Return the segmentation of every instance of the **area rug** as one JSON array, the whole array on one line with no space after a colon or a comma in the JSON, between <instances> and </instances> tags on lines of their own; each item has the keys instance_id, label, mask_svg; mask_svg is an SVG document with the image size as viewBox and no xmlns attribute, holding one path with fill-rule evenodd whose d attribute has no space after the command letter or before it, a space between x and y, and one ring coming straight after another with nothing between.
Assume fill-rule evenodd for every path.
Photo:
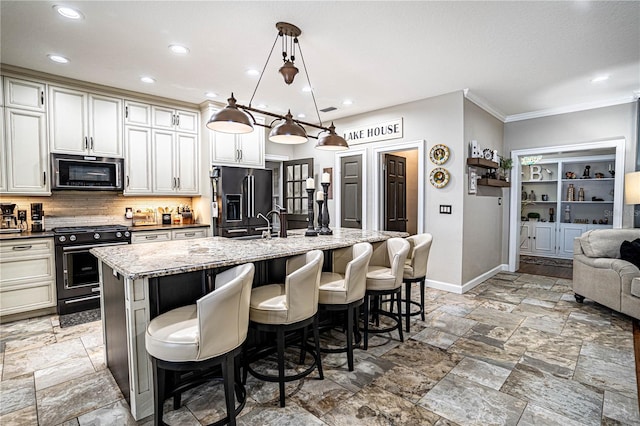
<instances>
[{"instance_id":1,"label":"area rug","mask_svg":"<svg viewBox=\"0 0 640 426\"><path fill-rule=\"evenodd\" d=\"M60 315L59 320L61 328L64 328L77 325L100 320L101 318L101 309L93 309L91 310L83 311L75 313Z\"/></svg>"},{"instance_id":2,"label":"area rug","mask_svg":"<svg viewBox=\"0 0 640 426\"><path fill-rule=\"evenodd\" d=\"M532 256L520 255L520 262L524 263L547 266L554 266L559 267L572 268L574 262L570 259L563 259L544 257L536 256Z\"/></svg>"}]
</instances>

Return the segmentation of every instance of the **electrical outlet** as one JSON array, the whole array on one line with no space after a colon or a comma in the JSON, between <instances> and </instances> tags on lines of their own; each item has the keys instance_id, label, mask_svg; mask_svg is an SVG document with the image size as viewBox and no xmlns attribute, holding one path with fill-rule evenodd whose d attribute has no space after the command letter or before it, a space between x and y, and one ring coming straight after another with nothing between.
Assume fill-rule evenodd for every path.
<instances>
[{"instance_id":1,"label":"electrical outlet","mask_svg":"<svg viewBox=\"0 0 640 426\"><path fill-rule=\"evenodd\" d=\"M439 208L439 213L442 214L452 214L452 206L450 205L440 205Z\"/></svg>"}]
</instances>

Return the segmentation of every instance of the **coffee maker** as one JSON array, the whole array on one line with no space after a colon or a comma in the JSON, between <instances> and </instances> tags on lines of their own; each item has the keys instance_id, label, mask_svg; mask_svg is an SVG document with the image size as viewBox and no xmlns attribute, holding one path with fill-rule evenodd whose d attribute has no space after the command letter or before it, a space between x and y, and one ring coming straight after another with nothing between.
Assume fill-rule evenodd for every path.
<instances>
[{"instance_id":1,"label":"coffee maker","mask_svg":"<svg viewBox=\"0 0 640 426\"><path fill-rule=\"evenodd\" d=\"M42 203L31 203L31 222L32 220L31 229L32 232L40 232L44 231L44 213Z\"/></svg>"},{"instance_id":2,"label":"coffee maker","mask_svg":"<svg viewBox=\"0 0 640 426\"><path fill-rule=\"evenodd\" d=\"M10 232L15 230L19 230L16 216L14 215L14 211L16 204L0 203L0 208L2 212L2 221L0 225L1 229L6 232Z\"/></svg>"}]
</instances>

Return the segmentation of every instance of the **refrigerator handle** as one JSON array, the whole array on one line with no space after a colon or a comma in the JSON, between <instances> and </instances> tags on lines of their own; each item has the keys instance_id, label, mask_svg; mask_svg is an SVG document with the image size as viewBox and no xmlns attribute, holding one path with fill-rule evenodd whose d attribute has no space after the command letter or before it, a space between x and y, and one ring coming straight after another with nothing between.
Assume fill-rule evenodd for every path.
<instances>
[{"instance_id":1,"label":"refrigerator handle","mask_svg":"<svg viewBox=\"0 0 640 426\"><path fill-rule=\"evenodd\" d=\"M254 175L250 175L250 181L249 179L250 185L250 201L251 205L250 210L250 217L255 217L255 177Z\"/></svg>"}]
</instances>

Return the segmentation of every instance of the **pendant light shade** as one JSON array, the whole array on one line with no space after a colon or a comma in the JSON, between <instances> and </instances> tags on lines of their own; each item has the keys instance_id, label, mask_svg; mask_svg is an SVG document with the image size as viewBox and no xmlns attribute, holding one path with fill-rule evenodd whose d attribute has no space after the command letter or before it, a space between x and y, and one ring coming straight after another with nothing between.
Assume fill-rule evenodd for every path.
<instances>
[{"instance_id":1,"label":"pendant light shade","mask_svg":"<svg viewBox=\"0 0 640 426\"><path fill-rule=\"evenodd\" d=\"M329 133L323 135L319 137L315 148L323 150L338 151L342 150L346 150L349 148L348 144L344 138L336 134L333 122L329 128Z\"/></svg>"},{"instance_id":2,"label":"pendant light shade","mask_svg":"<svg viewBox=\"0 0 640 426\"><path fill-rule=\"evenodd\" d=\"M295 77L298 73L299 72L298 68L294 66L294 65L291 61L287 60L284 64L279 70L279 72L283 75L285 83L289 85L293 82Z\"/></svg>"},{"instance_id":3,"label":"pendant light shade","mask_svg":"<svg viewBox=\"0 0 640 426\"><path fill-rule=\"evenodd\" d=\"M301 144L307 142L308 138L306 132L302 126L292 120L293 118L289 110L283 122L272 128L268 138L271 142L283 144Z\"/></svg>"},{"instance_id":4,"label":"pendant light shade","mask_svg":"<svg viewBox=\"0 0 640 426\"><path fill-rule=\"evenodd\" d=\"M228 101L228 105L221 110L213 114L207 123L207 127L212 130L224 133L238 134L249 133L253 131L253 126L249 117L247 114L237 108L236 104L236 100L232 94Z\"/></svg>"}]
</instances>

